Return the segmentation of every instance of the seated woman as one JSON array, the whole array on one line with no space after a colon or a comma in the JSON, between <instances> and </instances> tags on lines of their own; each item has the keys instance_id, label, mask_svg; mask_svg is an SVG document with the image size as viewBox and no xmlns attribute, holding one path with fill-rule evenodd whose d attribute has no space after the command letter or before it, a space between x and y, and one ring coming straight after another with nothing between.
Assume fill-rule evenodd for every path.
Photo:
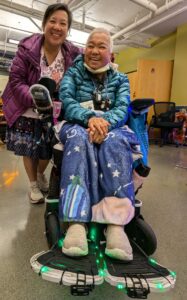
<instances>
[{"instance_id":1,"label":"seated woman","mask_svg":"<svg viewBox=\"0 0 187 300\"><path fill-rule=\"evenodd\" d=\"M65 122L60 131L60 139L64 146L61 176L61 188L59 209L60 219L64 222L68 222L69 226L64 241L62 250L66 255L73 256L87 255L88 247L86 235L86 223L95 222L107 224L106 234L106 255L120 260L133 260L132 249L124 229L125 225L130 222L134 215L134 188L132 176L134 159L141 157L136 136L125 124L128 117L128 108L130 101L129 84L127 76L118 72L113 68L110 60L112 51L112 41L108 30L99 28L91 32L87 42L84 55L78 56L74 62L74 66L69 69L62 81L60 92L60 98L63 104Z\"/></svg>"}]
</instances>

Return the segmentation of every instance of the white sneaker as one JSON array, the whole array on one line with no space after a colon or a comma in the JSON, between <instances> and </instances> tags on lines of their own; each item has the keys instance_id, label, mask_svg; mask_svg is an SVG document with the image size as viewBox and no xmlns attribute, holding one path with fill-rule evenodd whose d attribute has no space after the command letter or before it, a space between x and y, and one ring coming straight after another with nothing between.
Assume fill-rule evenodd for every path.
<instances>
[{"instance_id":1,"label":"white sneaker","mask_svg":"<svg viewBox=\"0 0 187 300\"><path fill-rule=\"evenodd\" d=\"M88 254L88 248L87 237L86 232L85 225L81 223L73 223L71 224L70 224L68 229L63 243L62 252L67 255L75 257L76 256L84 256Z\"/></svg>"},{"instance_id":2,"label":"white sneaker","mask_svg":"<svg viewBox=\"0 0 187 300\"><path fill-rule=\"evenodd\" d=\"M30 195L29 193L30 202L33 204L43 203L44 201L44 197L40 190L38 185L37 182L35 182L31 184L30 189Z\"/></svg>"},{"instance_id":3,"label":"white sneaker","mask_svg":"<svg viewBox=\"0 0 187 300\"><path fill-rule=\"evenodd\" d=\"M133 258L132 248L129 241L127 236L124 230L124 226L114 225L109 225L107 226L106 235L106 245L105 254L112 258L113 258L125 261L131 261Z\"/></svg>"},{"instance_id":4,"label":"white sneaker","mask_svg":"<svg viewBox=\"0 0 187 300\"><path fill-rule=\"evenodd\" d=\"M49 188L49 184L46 178L45 174L37 173L37 182L39 187L41 191L45 193L48 192Z\"/></svg>"}]
</instances>

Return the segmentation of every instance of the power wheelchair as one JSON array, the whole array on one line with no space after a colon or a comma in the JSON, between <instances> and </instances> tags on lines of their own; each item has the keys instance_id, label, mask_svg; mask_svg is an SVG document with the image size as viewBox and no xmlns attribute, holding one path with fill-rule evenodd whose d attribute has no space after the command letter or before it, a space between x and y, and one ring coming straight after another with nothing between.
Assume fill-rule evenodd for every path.
<instances>
[{"instance_id":1,"label":"power wheelchair","mask_svg":"<svg viewBox=\"0 0 187 300\"><path fill-rule=\"evenodd\" d=\"M132 262L127 263L110 258L104 255L105 243L104 231L105 225L93 223L88 224L88 234L89 254L84 257L69 257L63 254L61 250L65 233L65 228L61 226L58 216L58 208L60 189L61 164L63 153L63 144L62 146L54 136L53 141L53 165L50 176L49 188L49 192L46 198L46 208L44 217L46 234L49 250L40 252L32 257L30 261L33 270L40 275L44 279L64 285L70 286L71 294L77 296L87 296L93 290L96 285L100 285L105 281L123 291L131 298L142 299L147 299L149 292L164 292L175 286L176 274L170 270L157 263L154 259L150 257L155 251L157 247L157 239L150 225L146 223L141 213L141 208L142 202L136 198L135 203L135 215L131 222L126 227L126 232L132 245L134 258ZM154 103L154 99L138 99L131 102L129 109L129 116L128 125L138 136L143 154L143 160L136 162L134 168L139 175L143 177L147 177L149 173L150 169L147 165L148 147L148 138L146 130L147 110ZM52 134L53 120L52 112L53 108L53 103L51 97L54 86L48 78L44 78L39 84L33 86L30 91L34 101L41 120L48 118L49 124L49 134Z\"/></svg>"}]
</instances>

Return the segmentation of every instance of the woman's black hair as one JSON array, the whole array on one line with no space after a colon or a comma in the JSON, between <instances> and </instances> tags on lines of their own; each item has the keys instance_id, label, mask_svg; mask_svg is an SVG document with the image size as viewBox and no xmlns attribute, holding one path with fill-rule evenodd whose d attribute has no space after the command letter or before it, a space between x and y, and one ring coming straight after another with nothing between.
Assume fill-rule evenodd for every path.
<instances>
[{"instance_id":1,"label":"woman's black hair","mask_svg":"<svg viewBox=\"0 0 187 300\"><path fill-rule=\"evenodd\" d=\"M65 4L60 3L56 3L56 4L49 5L46 10L43 17L42 26L44 28L46 24L47 21L53 13L59 10L62 10L66 12L68 16L68 29L70 29L72 21L72 14L67 5Z\"/></svg>"}]
</instances>

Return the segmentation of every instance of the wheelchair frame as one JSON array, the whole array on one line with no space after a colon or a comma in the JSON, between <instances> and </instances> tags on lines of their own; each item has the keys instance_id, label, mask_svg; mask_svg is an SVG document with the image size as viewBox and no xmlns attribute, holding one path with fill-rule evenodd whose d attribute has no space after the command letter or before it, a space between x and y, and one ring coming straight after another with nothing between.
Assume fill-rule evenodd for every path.
<instances>
[{"instance_id":1,"label":"wheelchair frame","mask_svg":"<svg viewBox=\"0 0 187 300\"><path fill-rule=\"evenodd\" d=\"M153 259L149 259L149 255L153 254L157 246L156 236L151 228L145 221L140 212L141 205L141 201L136 199L135 204L135 215L133 219L126 227L126 231L133 247L134 257L134 261L130 264L125 265L121 262L116 261L109 258L104 258L103 250L104 236L102 233L104 225L98 225L91 223L88 233L89 245L89 249L96 259L94 269L98 270L98 276L94 277L92 269L89 276L85 270L76 269L76 261L74 261L75 267L73 273L68 270L66 263L72 259L67 257L62 254L61 250L64 235L61 230L58 215L58 208L60 189L60 180L62 152L54 147L53 154L53 165L50 177L49 194L46 199L45 225L47 241L50 249L49 251L44 251L33 256L30 261L33 270L47 280L71 286L71 294L78 296L82 295L87 296L92 291L96 284L101 284L104 278L102 278L107 271L106 264L111 273L106 276L106 281L112 285L116 285L118 289L124 289L127 295L132 298L146 299L151 290L167 290L175 285L176 276L174 273L156 263ZM144 99L144 101L135 100L132 104L129 109L136 114L143 110L147 111L148 107L153 104L153 99ZM74 275L74 284L69 284L66 278L72 274ZM140 169L144 177L149 173L149 168L144 167ZM52 119L51 115L46 116L42 108L42 113L41 118L49 118L52 126ZM52 262L55 259L55 255L63 264L56 264L56 268ZM165 284L160 283L157 284L153 281L161 278L165 278ZM137 129L137 124L131 122L133 129ZM145 155L148 150L146 146L142 151ZM144 274L139 273L140 264L141 270ZM114 269L117 270L111 275ZM116 283L112 278L116 278ZM97 278L96 282L94 278Z\"/></svg>"}]
</instances>

